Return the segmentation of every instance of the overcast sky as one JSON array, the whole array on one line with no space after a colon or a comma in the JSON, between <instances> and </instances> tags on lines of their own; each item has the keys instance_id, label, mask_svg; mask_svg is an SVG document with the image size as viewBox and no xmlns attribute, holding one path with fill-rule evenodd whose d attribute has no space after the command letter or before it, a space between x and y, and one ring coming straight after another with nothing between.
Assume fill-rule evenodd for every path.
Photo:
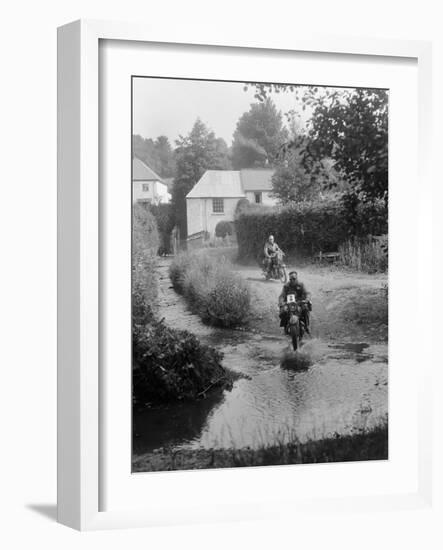
<instances>
[{"instance_id":1,"label":"overcast sky","mask_svg":"<svg viewBox=\"0 0 443 550\"><path fill-rule=\"evenodd\" d=\"M198 116L211 130L215 131L216 136L224 138L229 146L232 141L232 136L238 120L243 113L249 110L250 104L256 102L252 88L245 92L243 83L229 82L147 78L134 78L133 85L133 132L147 138L155 138L161 135L166 135L173 146L179 135L187 136ZM271 95L278 109L284 113L294 109L301 112L300 106L296 102L294 93L288 92Z\"/></svg>"}]
</instances>

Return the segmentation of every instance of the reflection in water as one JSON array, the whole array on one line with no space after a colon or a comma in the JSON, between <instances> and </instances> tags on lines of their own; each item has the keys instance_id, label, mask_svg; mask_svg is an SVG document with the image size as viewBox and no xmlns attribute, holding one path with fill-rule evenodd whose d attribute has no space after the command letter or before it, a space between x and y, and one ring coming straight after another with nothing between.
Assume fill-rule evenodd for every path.
<instances>
[{"instance_id":1,"label":"reflection in water","mask_svg":"<svg viewBox=\"0 0 443 550\"><path fill-rule=\"evenodd\" d=\"M174 445L182 442L195 440L201 433L211 410L223 401L223 392L217 392L204 399L193 402L176 404L168 407L145 409L134 414L134 426L133 449L136 454L144 453L166 445Z\"/></svg>"}]
</instances>

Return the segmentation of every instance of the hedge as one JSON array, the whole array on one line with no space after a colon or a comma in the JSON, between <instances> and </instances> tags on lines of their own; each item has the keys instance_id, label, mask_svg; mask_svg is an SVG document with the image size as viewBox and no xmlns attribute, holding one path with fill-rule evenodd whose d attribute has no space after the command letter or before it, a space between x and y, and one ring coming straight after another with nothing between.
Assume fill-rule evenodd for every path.
<instances>
[{"instance_id":1,"label":"hedge","mask_svg":"<svg viewBox=\"0 0 443 550\"><path fill-rule=\"evenodd\" d=\"M135 204L133 208L132 241L132 294L138 298L137 303L143 302L145 320L149 317L153 318L156 307L156 303L158 291L158 284L155 272L157 251L159 246L159 237L156 220L148 208L140 204ZM139 310L133 313L138 316L142 314Z\"/></svg>"},{"instance_id":2,"label":"hedge","mask_svg":"<svg viewBox=\"0 0 443 550\"><path fill-rule=\"evenodd\" d=\"M214 348L201 343L195 335L187 331L179 331L166 326L163 320L150 322L146 325L133 325L133 400L137 405L142 406L147 404L156 405L173 402L179 400L190 400L205 397L208 391L216 388L223 389L231 389L235 377L230 371L222 366L223 354Z\"/></svg>"},{"instance_id":3,"label":"hedge","mask_svg":"<svg viewBox=\"0 0 443 550\"><path fill-rule=\"evenodd\" d=\"M351 235L356 236L360 233L366 234L371 233L375 235L387 233L387 210L382 204L372 205L371 214L375 211L378 213L369 220L366 214L368 207L359 207L351 219L342 202L336 201L323 201L314 203L306 202L292 204L284 207L266 208L248 208L242 211L235 221L235 225L239 250L239 258L254 258L261 257L264 244L270 234L274 235L275 240L284 251L307 256L320 252L328 252L337 251L339 245L348 239Z\"/></svg>"}]
</instances>

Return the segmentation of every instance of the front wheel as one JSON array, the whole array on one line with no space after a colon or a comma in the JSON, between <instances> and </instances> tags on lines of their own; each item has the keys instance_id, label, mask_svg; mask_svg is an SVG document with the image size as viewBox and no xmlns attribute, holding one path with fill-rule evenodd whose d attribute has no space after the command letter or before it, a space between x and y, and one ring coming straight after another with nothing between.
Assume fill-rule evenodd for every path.
<instances>
[{"instance_id":1,"label":"front wheel","mask_svg":"<svg viewBox=\"0 0 443 550\"><path fill-rule=\"evenodd\" d=\"M287 281L287 275L286 270L284 266L280 266L279 269L279 278L282 283L286 283Z\"/></svg>"},{"instance_id":2,"label":"front wheel","mask_svg":"<svg viewBox=\"0 0 443 550\"><path fill-rule=\"evenodd\" d=\"M290 327L290 334L294 351L296 351L298 347L298 324L291 324Z\"/></svg>"}]
</instances>

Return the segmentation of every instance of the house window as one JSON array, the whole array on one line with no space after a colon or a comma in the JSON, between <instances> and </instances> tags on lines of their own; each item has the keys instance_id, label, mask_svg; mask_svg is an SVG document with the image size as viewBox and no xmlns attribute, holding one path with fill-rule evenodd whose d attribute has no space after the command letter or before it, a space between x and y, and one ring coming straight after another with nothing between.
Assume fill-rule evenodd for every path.
<instances>
[{"instance_id":1,"label":"house window","mask_svg":"<svg viewBox=\"0 0 443 550\"><path fill-rule=\"evenodd\" d=\"M262 203L262 193L260 192L255 192L254 195L254 199L255 203L260 204Z\"/></svg>"},{"instance_id":2,"label":"house window","mask_svg":"<svg viewBox=\"0 0 443 550\"><path fill-rule=\"evenodd\" d=\"M212 208L213 213L224 213L224 200L221 198L213 198L212 201L213 210Z\"/></svg>"},{"instance_id":3,"label":"house window","mask_svg":"<svg viewBox=\"0 0 443 550\"><path fill-rule=\"evenodd\" d=\"M143 183L142 186L142 191L145 192L149 192L150 188L149 190L149 183Z\"/></svg>"}]
</instances>

